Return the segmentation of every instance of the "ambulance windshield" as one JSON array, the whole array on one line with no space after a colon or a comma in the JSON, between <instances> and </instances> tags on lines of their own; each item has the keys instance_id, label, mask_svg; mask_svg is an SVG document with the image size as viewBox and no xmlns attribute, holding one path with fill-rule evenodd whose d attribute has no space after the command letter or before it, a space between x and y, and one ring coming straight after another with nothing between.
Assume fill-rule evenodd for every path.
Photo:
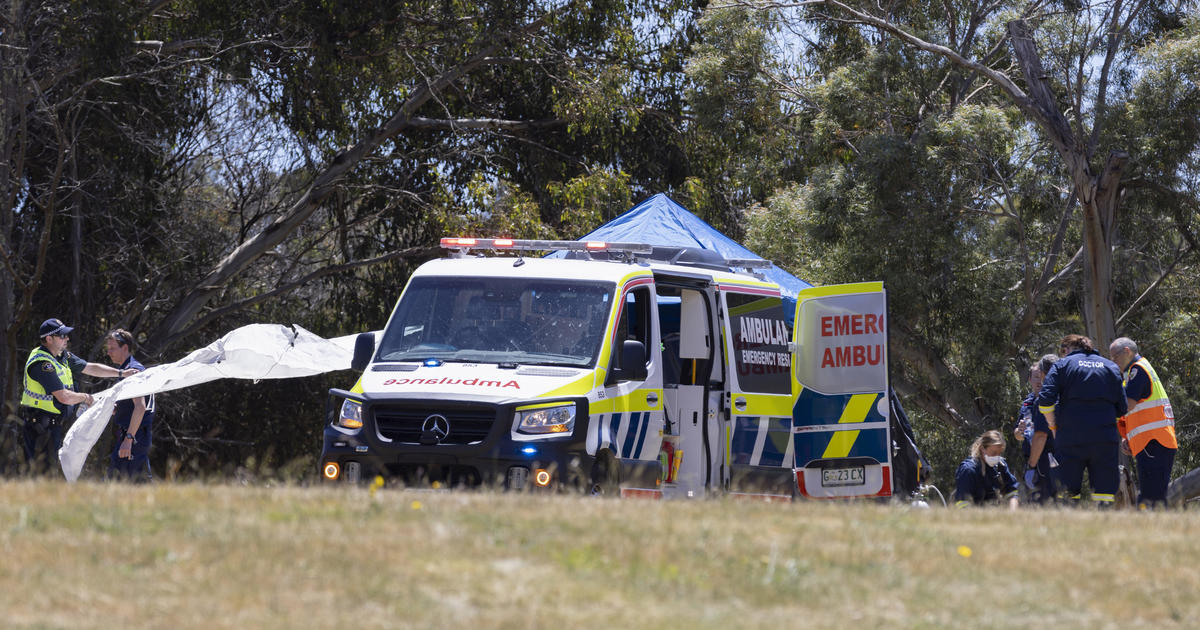
<instances>
[{"instance_id":1,"label":"ambulance windshield","mask_svg":"<svg viewBox=\"0 0 1200 630\"><path fill-rule=\"evenodd\" d=\"M438 277L425 276L412 279L382 337L376 359L380 361L419 361L432 358L448 361L487 363L506 363L590 367L594 364L602 342L612 304L613 285L609 283L537 279Z\"/></svg>"}]
</instances>

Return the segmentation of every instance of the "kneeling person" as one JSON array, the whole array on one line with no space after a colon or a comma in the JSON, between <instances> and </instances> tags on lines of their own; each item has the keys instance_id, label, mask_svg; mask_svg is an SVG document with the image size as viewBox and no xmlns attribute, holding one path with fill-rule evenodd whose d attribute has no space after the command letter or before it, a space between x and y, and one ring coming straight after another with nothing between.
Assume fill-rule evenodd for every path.
<instances>
[{"instance_id":1,"label":"kneeling person","mask_svg":"<svg viewBox=\"0 0 1200 630\"><path fill-rule=\"evenodd\" d=\"M982 434L971 446L970 456L961 463L956 473L956 486L954 497L955 507L966 507L972 504L979 505L991 503L1007 502L1010 507L1016 507L1018 482L1009 470L1002 454L1006 445L999 431L991 430Z\"/></svg>"}]
</instances>

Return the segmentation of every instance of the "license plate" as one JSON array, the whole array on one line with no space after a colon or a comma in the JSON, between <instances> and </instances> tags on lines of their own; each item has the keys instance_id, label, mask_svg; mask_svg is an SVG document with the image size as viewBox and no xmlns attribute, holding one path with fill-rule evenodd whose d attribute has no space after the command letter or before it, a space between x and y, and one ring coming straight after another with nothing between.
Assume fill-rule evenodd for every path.
<instances>
[{"instance_id":1,"label":"license plate","mask_svg":"<svg viewBox=\"0 0 1200 630\"><path fill-rule=\"evenodd\" d=\"M821 482L823 487L830 487L860 485L865 485L865 468L862 466L855 467L835 468L828 468L822 469L822 477Z\"/></svg>"}]
</instances>

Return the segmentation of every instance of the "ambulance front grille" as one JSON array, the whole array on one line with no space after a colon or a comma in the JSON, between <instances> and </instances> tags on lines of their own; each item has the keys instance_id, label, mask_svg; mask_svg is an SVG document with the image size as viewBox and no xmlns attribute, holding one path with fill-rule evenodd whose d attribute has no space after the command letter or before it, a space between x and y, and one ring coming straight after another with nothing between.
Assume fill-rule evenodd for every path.
<instances>
[{"instance_id":1,"label":"ambulance front grille","mask_svg":"<svg viewBox=\"0 0 1200 630\"><path fill-rule=\"evenodd\" d=\"M464 445L480 442L486 439L496 419L496 409L491 407L463 407L435 408L430 406L410 407L383 404L374 406L373 413L377 430L381 436L395 442L410 444L420 444L424 425L429 417L435 414L443 416L446 420L449 428L448 434L440 440L440 444Z\"/></svg>"}]
</instances>

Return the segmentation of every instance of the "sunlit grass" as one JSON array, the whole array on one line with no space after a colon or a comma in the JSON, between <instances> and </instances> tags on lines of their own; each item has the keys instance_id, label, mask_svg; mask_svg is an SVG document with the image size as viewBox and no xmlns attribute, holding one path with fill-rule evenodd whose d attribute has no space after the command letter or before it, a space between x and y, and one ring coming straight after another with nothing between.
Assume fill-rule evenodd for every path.
<instances>
[{"instance_id":1,"label":"sunlit grass","mask_svg":"<svg viewBox=\"0 0 1200 630\"><path fill-rule=\"evenodd\" d=\"M895 506L835 503L764 504L728 501L664 502L458 492L166 484L141 487L84 483L0 482L0 609L4 628L236 628L806 628L1193 627L1200 618L1200 547L1193 542L1200 526L1198 513L1102 513L1087 511L918 510Z\"/></svg>"}]
</instances>

